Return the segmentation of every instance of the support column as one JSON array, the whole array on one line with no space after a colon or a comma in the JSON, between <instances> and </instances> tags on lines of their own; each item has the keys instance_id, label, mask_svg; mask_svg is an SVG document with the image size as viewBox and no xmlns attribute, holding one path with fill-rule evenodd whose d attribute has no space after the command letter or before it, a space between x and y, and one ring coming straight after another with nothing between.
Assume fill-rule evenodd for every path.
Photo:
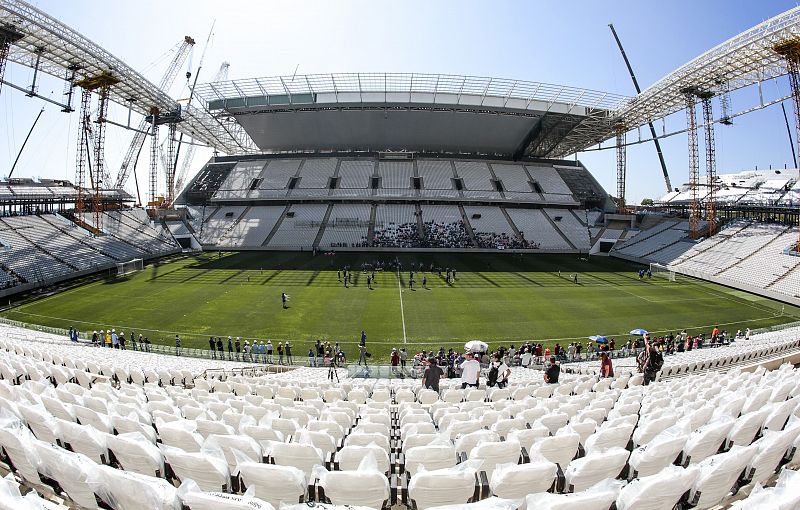
<instances>
[{"instance_id":1,"label":"support column","mask_svg":"<svg viewBox=\"0 0 800 510\"><path fill-rule=\"evenodd\" d=\"M616 138L616 146L617 168L616 176L617 178L617 212L623 215L626 211L625 193L626 191L626 131L623 123L619 122L615 124Z\"/></svg>"},{"instance_id":2,"label":"support column","mask_svg":"<svg viewBox=\"0 0 800 510\"><path fill-rule=\"evenodd\" d=\"M89 107L91 96L91 91L87 89L81 89L81 100L79 112L78 146L76 152L76 180L75 184L77 193L75 207L75 214L80 224L83 224L83 214L85 210L85 193L86 177L85 172L88 159L88 152L87 148L88 144L87 126L89 121Z\"/></svg>"},{"instance_id":3,"label":"support column","mask_svg":"<svg viewBox=\"0 0 800 510\"><path fill-rule=\"evenodd\" d=\"M706 201L706 220L708 224L708 234L711 235L716 231L716 217L717 213L716 192L716 180L717 174L716 170L715 147L715 127L712 109L712 94L708 92L701 94L705 138L706 156L706 173L708 188L708 195Z\"/></svg>"},{"instance_id":4,"label":"support column","mask_svg":"<svg viewBox=\"0 0 800 510\"><path fill-rule=\"evenodd\" d=\"M695 112L696 100L694 91L684 90L686 104L686 108L689 168L689 181L692 197L690 205L689 214L690 237L696 240L699 236L700 204L698 195L699 175L699 159L698 140L696 116Z\"/></svg>"},{"instance_id":5,"label":"support column","mask_svg":"<svg viewBox=\"0 0 800 510\"><path fill-rule=\"evenodd\" d=\"M791 88L795 120L795 140L800 148L800 39L795 39L778 44L773 49L785 58L787 66L788 74ZM800 252L800 238L794 248ZM799 155L800 151L796 151Z\"/></svg>"}]
</instances>

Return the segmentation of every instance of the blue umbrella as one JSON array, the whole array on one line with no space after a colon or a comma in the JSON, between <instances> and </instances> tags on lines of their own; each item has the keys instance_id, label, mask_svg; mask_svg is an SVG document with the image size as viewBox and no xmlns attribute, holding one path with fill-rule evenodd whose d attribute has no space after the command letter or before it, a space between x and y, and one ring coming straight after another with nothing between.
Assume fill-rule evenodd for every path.
<instances>
[{"instance_id":1,"label":"blue umbrella","mask_svg":"<svg viewBox=\"0 0 800 510\"><path fill-rule=\"evenodd\" d=\"M637 336L645 336L649 334L646 330L639 328L630 331L630 335Z\"/></svg>"},{"instance_id":2,"label":"blue umbrella","mask_svg":"<svg viewBox=\"0 0 800 510\"><path fill-rule=\"evenodd\" d=\"M597 343L602 344L607 344L609 339L605 336L599 335L594 335L589 337L587 337L591 340L592 340Z\"/></svg>"}]
</instances>

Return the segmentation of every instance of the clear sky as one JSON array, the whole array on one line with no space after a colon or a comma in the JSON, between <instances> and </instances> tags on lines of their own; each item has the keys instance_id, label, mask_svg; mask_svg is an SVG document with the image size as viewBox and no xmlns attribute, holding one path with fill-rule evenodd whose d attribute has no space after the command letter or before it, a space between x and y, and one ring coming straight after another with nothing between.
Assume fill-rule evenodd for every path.
<instances>
[{"instance_id":1,"label":"clear sky","mask_svg":"<svg viewBox=\"0 0 800 510\"><path fill-rule=\"evenodd\" d=\"M351 72L419 72L476 75L545 82L633 95L634 89L607 25L613 22L643 88L717 44L796 5L792 2L779 0L653 1L502 1L375 1L273 1L139 0L133 3L116 0L41 0L32 3L113 53L157 84L183 35L192 35L197 42L191 62L194 73L213 22L217 20L211 43L207 49L200 81L210 81L223 60L230 62L230 79L298 73ZM14 173L14 177L74 178L77 114L63 114L59 109L4 86L0 99L0 175L6 176L33 121L42 106L46 109ZM794 166L780 105L738 118L731 127L716 127L718 168L721 173L758 168ZM628 153L628 202L664 195L665 188L652 143L631 147ZM673 186L687 181L686 136L678 135L664 140L663 145ZM615 156L612 150L577 155L608 191L615 194ZM107 136L106 160L115 177L132 134L110 125ZM23 86L31 83L32 69L9 64L4 79ZM751 90L733 95L733 112L757 105L757 93ZM61 100L63 82L45 78L40 83L39 93ZM786 79L762 87L766 100L789 92ZM659 132L684 128L684 114L675 115L656 126ZM183 69L170 93L178 99L187 95ZM139 185L146 194L146 150L139 161ZM194 174L210 156L209 150L200 150L189 172ZM110 117L119 122L127 122L127 109L113 108ZM636 131L627 135L630 142L639 136ZM791 104L786 104L793 125ZM127 187L135 192L132 178Z\"/></svg>"}]
</instances>

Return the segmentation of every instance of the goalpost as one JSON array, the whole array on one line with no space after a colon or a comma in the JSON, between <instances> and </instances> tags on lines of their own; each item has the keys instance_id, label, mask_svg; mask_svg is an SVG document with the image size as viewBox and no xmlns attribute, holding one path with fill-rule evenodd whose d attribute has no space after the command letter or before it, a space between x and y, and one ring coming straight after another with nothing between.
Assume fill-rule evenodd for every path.
<instances>
[{"instance_id":1,"label":"goalpost","mask_svg":"<svg viewBox=\"0 0 800 510\"><path fill-rule=\"evenodd\" d=\"M665 278L669 281L674 282L676 281L675 272L669 269L665 266L661 264L655 263L650 263L650 272L654 277Z\"/></svg>"},{"instance_id":2,"label":"goalpost","mask_svg":"<svg viewBox=\"0 0 800 510\"><path fill-rule=\"evenodd\" d=\"M133 273L139 271L143 270L143 259L139 258L124 262L120 262L116 264L117 268L117 277L125 276Z\"/></svg>"}]
</instances>

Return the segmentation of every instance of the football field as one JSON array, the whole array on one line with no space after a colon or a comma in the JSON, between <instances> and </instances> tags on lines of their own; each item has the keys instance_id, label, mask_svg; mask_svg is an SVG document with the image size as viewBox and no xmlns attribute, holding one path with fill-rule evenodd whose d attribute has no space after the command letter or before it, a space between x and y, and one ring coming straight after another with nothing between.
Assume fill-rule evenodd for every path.
<instances>
[{"instance_id":1,"label":"football field","mask_svg":"<svg viewBox=\"0 0 800 510\"><path fill-rule=\"evenodd\" d=\"M734 333L738 329L765 327L800 320L800 309L733 289L679 275L676 283L658 278L639 280L637 265L604 256L583 260L576 255L550 255L403 253L337 253L334 257L322 254L266 252L219 253L214 252L149 266L129 277L101 279L40 298L24 300L1 315L22 322L87 331L113 328L147 336L154 342L172 344L176 333L180 334L184 347L207 347L209 335L247 339L291 340L294 356L304 356L315 339L339 341L351 359L362 329L366 331L370 350L383 360L393 346L415 352L421 349L460 347L470 339L486 340L492 348L529 340L546 343L585 342L588 335L601 334L627 341L630 329L643 328L653 332L709 332L715 325ZM404 269L378 271L370 291L360 264L376 260L393 261L397 256ZM449 285L437 271L430 272L431 266L457 269L457 280ZM348 264L353 271L352 282L346 289L336 272ZM425 272L416 271L413 290L409 285L409 266L423 263ZM281 306L281 292L289 294L288 309ZM577 284L570 278L577 273Z\"/></svg>"}]
</instances>

